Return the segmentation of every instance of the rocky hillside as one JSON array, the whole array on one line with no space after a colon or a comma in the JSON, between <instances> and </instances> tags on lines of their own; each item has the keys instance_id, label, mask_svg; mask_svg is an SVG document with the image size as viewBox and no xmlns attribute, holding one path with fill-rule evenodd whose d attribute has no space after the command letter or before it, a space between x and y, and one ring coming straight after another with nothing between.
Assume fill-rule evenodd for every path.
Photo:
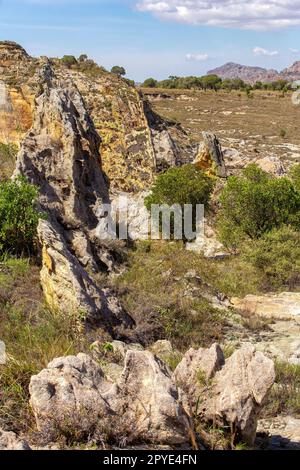
<instances>
[{"instance_id":1,"label":"rocky hillside","mask_svg":"<svg viewBox=\"0 0 300 470\"><path fill-rule=\"evenodd\" d=\"M102 168L108 179L110 187L130 191L136 191L149 187L157 170L176 164L180 158L193 153L195 149L189 147L188 139L182 129L173 123L164 121L155 114L133 86L125 80L107 72L95 64L89 68L69 68L57 59L50 60L44 57L38 59L30 57L22 47L12 42L0 42L0 142L14 142L19 146L25 134L31 127L36 110L36 98L42 93L44 80L43 71L45 66L51 69L54 75L62 81L73 84L77 89L96 130L99 135L98 150L101 155Z\"/></svg>"},{"instance_id":2,"label":"rocky hillside","mask_svg":"<svg viewBox=\"0 0 300 470\"><path fill-rule=\"evenodd\" d=\"M213 216L218 210L220 190L227 184L228 166L220 141L212 132L203 132L201 145L191 140L178 123L160 117L128 81L109 73L90 61L67 67L61 59L31 58L22 47L12 42L0 42L0 145L17 150L10 175L6 160L0 161L1 180L13 177L14 192L21 188L22 176L36 187L39 221L34 230L35 249L28 260L23 254L6 252L1 246L0 271L0 450L57 449L116 449L142 446L148 449L213 449L264 448L270 446L268 419L284 420L289 427L291 419L298 427L300 374L299 357L299 294L267 295L268 275L234 250L235 256L217 240ZM211 195L209 220L199 244L160 240L143 242L106 240L101 238L110 215L103 207L125 191L138 202L134 216L139 224L147 211L144 203L145 193L161 171L188 162L194 163L163 174L160 178L192 169L184 179L171 180L171 196L200 182L206 197ZM285 257L284 272L293 263L295 271L290 288L298 285L297 257L298 239L293 231L291 250ZM271 176L254 169L269 192L282 175L274 161L267 160L273 170ZM287 444L300 444L293 433ZM246 203L254 216L250 196ZM4 200L9 199L4 181Z\"/></svg>"},{"instance_id":3,"label":"rocky hillside","mask_svg":"<svg viewBox=\"0 0 300 470\"><path fill-rule=\"evenodd\" d=\"M294 63L291 67L287 68L280 72L273 69L268 70L264 68L251 66L247 66L234 63L230 62L222 66L209 71L208 74L214 74L218 75L221 79L233 79L238 78L243 80L243 81L252 85L259 81L267 83L282 79L291 82L300 79L300 61Z\"/></svg>"}]
</instances>

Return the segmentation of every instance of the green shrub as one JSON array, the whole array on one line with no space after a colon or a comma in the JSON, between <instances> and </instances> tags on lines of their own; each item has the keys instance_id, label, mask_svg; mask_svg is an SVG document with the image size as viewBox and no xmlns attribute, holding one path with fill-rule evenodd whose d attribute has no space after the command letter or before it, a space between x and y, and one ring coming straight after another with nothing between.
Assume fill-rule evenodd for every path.
<instances>
[{"instance_id":1,"label":"green shrub","mask_svg":"<svg viewBox=\"0 0 300 470\"><path fill-rule=\"evenodd\" d=\"M293 166L290 172L290 178L292 181L297 191L300 192L300 164L296 164L298 165Z\"/></svg>"},{"instance_id":2,"label":"green shrub","mask_svg":"<svg viewBox=\"0 0 300 470\"><path fill-rule=\"evenodd\" d=\"M145 204L148 210L151 211L151 205L165 205L169 206L178 205L183 209L185 204L189 204L193 206L194 211L193 216L193 223L195 223L196 211L196 204L203 204L207 208L214 185L213 179L206 175L202 170L191 164L187 164L179 168L173 168L158 176L152 189L152 193L145 199Z\"/></svg>"},{"instance_id":3,"label":"green shrub","mask_svg":"<svg viewBox=\"0 0 300 470\"><path fill-rule=\"evenodd\" d=\"M10 252L15 254L19 254L23 252L31 253L33 251L38 221L42 214L36 209L36 203L38 196L38 189L34 186L28 183L24 177L19 177L13 181L7 181L0 183L0 252Z\"/></svg>"},{"instance_id":4,"label":"green shrub","mask_svg":"<svg viewBox=\"0 0 300 470\"><path fill-rule=\"evenodd\" d=\"M173 168L158 176L153 186L151 195L146 198L146 206L149 210L152 204L166 204L171 206L174 204L179 204L182 206L185 204L190 204L194 205L199 204L203 204L207 207L209 202L211 193L214 187L214 183L212 179L205 174L202 170L191 164L187 164L179 168Z\"/></svg>"},{"instance_id":5,"label":"green shrub","mask_svg":"<svg viewBox=\"0 0 300 470\"><path fill-rule=\"evenodd\" d=\"M220 196L221 207L218 219L218 225L220 237L224 244L230 247L235 247L246 239L258 239L266 233L274 228L278 228L284 224L292 224L299 227L300 209L300 193L297 192L292 182L287 178L276 179L272 178L255 164L250 164L243 172L242 176L233 176L229 178L227 183Z\"/></svg>"},{"instance_id":6,"label":"green shrub","mask_svg":"<svg viewBox=\"0 0 300 470\"><path fill-rule=\"evenodd\" d=\"M254 241L246 246L243 254L243 258L257 268L263 273L263 277L266 289L288 288L291 289L299 288L300 284L300 232L295 230L291 227L287 226L283 226L282 228L273 230L267 233L260 239Z\"/></svg>"}]
</instances>

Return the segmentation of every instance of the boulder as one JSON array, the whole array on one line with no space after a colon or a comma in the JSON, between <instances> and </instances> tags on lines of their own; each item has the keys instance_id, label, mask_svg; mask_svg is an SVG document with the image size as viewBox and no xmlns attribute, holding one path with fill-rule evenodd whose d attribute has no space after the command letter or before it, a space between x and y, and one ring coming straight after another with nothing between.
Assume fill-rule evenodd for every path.
<instances>
[{"instance_id":1,"label":"boulder","mask_svg":"<svg viewBox=\"0 0 300 470\"><path fill-rule=\"evenodd\" d=\"M154 443L177 444L186 443L189 439L187 433L186 425L187 421L187 416L181 404L179 393L166 365L156 357L150 351L128 351L126 357L124 370L118 385L124 405L124 409L123 421L128 424L134 429L136 439L141 438L145 439Z\"/></svg>"},{"instance_id":2,"label":"boulder","mask_svg":"<svg viewBox=\"0 0 300 470\"><path fill-rule=\"evenodd\" d=\"M31 378L29 390L30 394L30 403L36 419L38 430L44 433L50 438L55 437L58 432L64 434L76 433L78 437L86 436L96 427L102 427L109 426L109 419L114 414L109 405L108 399L116 393L114 385L106 380L101 368L88 356L80 353L77 357L70 356L56 359L49 364L47 368Z\"/></svg>"},{"instance_id":3,"label":"boulder","mask_svg":"<svg viewBox=\"0 0 300 470\"><path fill-rule=\"evenodd\" d=\"M275 371L274 362L261 353L256 351L253 345L246 343L227 360L223 368L217 372L213 379L213 384L209 390L202 398L198 411L200 416L206 421L213 422L221 426L229 426L231 430L233 437L240 437L246 444L253 445L256 436L257 422L260 411L275 380Z\"/></svg>"},{"instance_id":4,"label":"boulder","mask_svg":"<svg viewBox=\"0 0 300 470\"><path fill-rule=\"evenodd\" d=\"M223 352L218 344L214 344L210 349L201 348L198 350L191 348L185 355L177 367L174 372L174 377L176 382L189 396L192 404L195 405L201 394L203 387L213 378L217 371L221 369L225 362Z\"/></svg>"},{"instance_id":5,"label":"boulder","mask_svg":"<svg viewBox=\"0 0 300 470\"><path fill-rule=\"evenodd\" d=\"M31 450L31 449L28 443L24 440L19 438L15 433L11 432L7 432L0 429L0 451L26 451Z\"/></svg>"},{"instance_id":6,"label":"boulder","mask_svg":"<svg viewBox=\"0 0 300 470\"><path fill-rule=\"evenodd\" d=\"M188 442L187 426L188 418L182 406L178 391L168 369L161 361L148 351L139 351L129 350L126 355L124 368L121 376L119 369L113 380L113 373L110 380L106 377L98 364L85 354L57 359L50 363L47 368L31 379L30 386L30 402L36 418L38 429L51 437L58 433L66 435L74 434L81 437L97 435L104 439L109 439L119 443L143 441L154 443L177 444Z\"/></svg>"},{"instance_id":7,"label":"boulder","mask_svg":"<svg viewBox=\"0 0 300 470\"><path fill-rule=\"evenodd\" d=\"M216 232L214 230L208 223L206 219L204 219L204 233L200 233L197 237L195 241L186 244L186 250L202 254L205 258L212 259L222 259L230 255L229 254L222 243L218 241Z\"/></svg>"}]
</instances>

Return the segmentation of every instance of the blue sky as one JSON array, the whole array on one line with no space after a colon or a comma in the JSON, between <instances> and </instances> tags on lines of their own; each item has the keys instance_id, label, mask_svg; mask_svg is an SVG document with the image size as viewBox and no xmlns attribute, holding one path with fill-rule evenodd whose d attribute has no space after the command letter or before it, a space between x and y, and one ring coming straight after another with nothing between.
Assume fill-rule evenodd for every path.
<instances>
[{"instance_id":1,"label":"blue sky","mask_svg":"<svg viewBox=\"0 0 300 470\"><path fill-rule=\"evenodd\" d=\"M85 53L98 62L108 68L116 64L124 65L127 70L127 76L139 81L151 76L161 79L173 75L202 75L210 69L229 61L272 68L281 69L300 59L300 1L294 0L140 0L0 0L0 39L9 39L21 43L31 55L61 56L65 54L79 55Z\"/></svg>"}]
</instances>

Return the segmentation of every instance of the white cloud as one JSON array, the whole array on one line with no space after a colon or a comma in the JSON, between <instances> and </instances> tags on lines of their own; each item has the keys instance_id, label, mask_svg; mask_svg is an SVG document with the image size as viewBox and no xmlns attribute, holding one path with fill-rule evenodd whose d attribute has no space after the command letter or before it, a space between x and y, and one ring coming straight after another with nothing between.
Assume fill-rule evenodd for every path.
<instances>
[{"instance_id":1,"label":"white cloud","mask_svg":"<svg viewBox=\"0 0 300 470\"><path fill-rule=\"evenodd\" d=\"M276 56L279 54L279 51L270 51L260 47L255 47L253 50L254 55L257 56L267 56L271 57Z\"/></svg>"},{"instance_id":2,"label":"white cloud","mask_svg":"<svg viewBox=\"0 0 300 470\"><path fill-rule=\"evenodd\" d=\"M199 62L208 60L209 57L208 54L204 53L195 54L189 53L187 54L186 55L186 60L191 61L199 61Z\"/></svg>"},{"instance_id":3,"label":"white cloud","mask_svg":"<svg viewBox=\"0 0 300 470\"><path fill-rule=\"evenodd\" d=\"M299 53L299 50L294 48L290 48L290 50L289 48L290 52L295 53Z\"/></svg>"},{"instance_id":4,"label":"white cloud","mask_svg":"<svg viewBox=\"0 0 300 470\"><path fill-rule=\"evenodd\" d=\"M136 0L136 5L139 10L148 12L164 20L175 21L188 24L225 27L248 29L257 30L282 28L300 25L300 0L202 0Z\"/></svg>"}]
</instances>

